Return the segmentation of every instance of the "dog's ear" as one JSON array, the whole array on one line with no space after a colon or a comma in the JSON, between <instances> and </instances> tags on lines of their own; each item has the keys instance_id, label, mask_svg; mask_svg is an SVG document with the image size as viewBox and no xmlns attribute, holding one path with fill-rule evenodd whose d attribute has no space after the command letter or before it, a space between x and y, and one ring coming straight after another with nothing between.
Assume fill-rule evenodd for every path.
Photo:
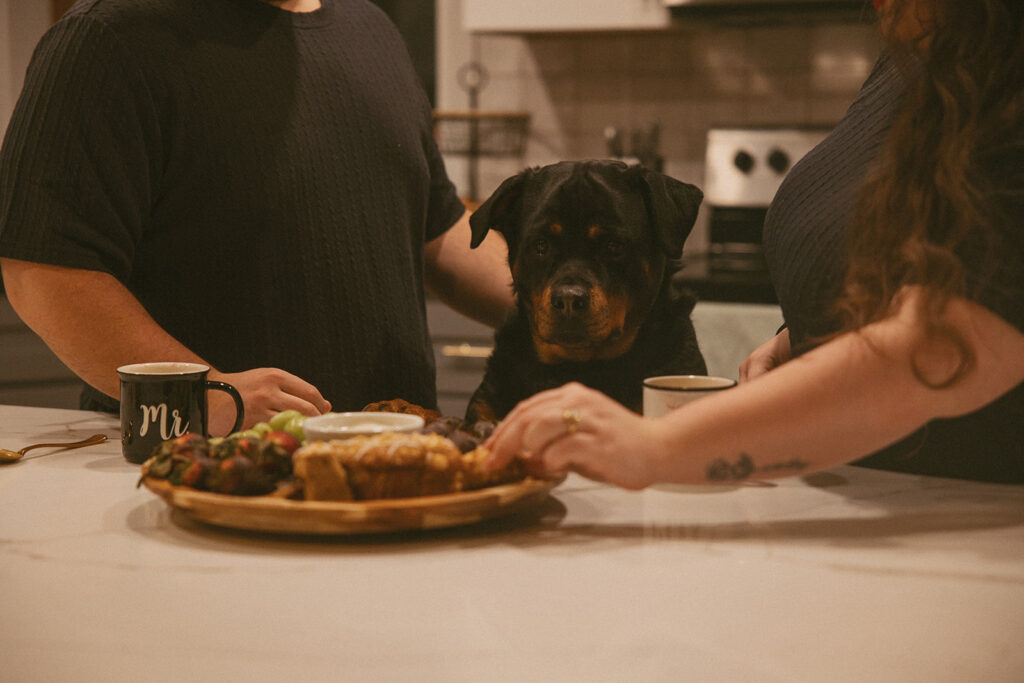
<instances>
[{"instance_id":1,"label":"dog's ear","mask_svg":"<svg viewBox=\"0 0 1024 683\"><path fill-rule=\"evenodd\" d=\"M520 221L522 195L526 176L529 171L524 171L503 181L490 197L474 211L470 217L470 223L472 235L471 248L477 247L485 238L489 230L493 229L502 233L508 241L511 236L510 231Z\"/></svg>"},{"instance_id":2,"label":"dog's ear","mask_svg":"<svg viewBox=\"0 0 1024 683\"><path fill-rule=\"evenodd\" d=\"M693 228L703 196L702 191L694 185L688 184L641 166L637 166L630 169L638 178L657 237L671 258L678 258L681 254L684 243Z\"/></svg>"}]
</instances>

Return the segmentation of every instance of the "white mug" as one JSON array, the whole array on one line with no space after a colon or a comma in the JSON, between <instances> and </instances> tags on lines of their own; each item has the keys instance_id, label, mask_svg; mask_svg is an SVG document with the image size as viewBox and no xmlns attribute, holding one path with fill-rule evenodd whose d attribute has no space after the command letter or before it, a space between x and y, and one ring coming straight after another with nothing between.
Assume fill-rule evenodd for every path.
<instances>
[{"instance_id":1,"label":"white mug","mask_svg":"<svg viewBox=\"0 0 1024 683\"><path fill-rule=\"evenodd\" d=\"M729 378L697 375L668 375L643 379L643 416L648 417L660 417L677 408L698 399L735 386L737 381Z\"/></svg>"}]
</instances>

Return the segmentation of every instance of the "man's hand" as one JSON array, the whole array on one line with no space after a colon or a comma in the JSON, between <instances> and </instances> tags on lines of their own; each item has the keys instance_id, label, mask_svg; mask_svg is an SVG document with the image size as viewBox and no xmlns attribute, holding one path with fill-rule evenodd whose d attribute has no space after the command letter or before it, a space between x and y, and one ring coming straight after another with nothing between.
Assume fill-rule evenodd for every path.
<instances>
[{"instance_id":1,"label":"man's hand","mask_svg":"<svg viewBox=\"0 0 1024 683\"><path fill-rule=\"evenodd\" d=\"M235 387L242 396L245 412L242 428L248 428L258 422L265 422L276 413L289 409L294 409L310 417L330 411L331 406L314 386L296 376L277 368L260 368L237 373L220 373L212 371L207 378L211 380L225 382ZM235 405L230 396L224 392L211 390L209 394L209 431L211 435L220 436L226 435L235 422Z\"/></svg>"}]
</instances>

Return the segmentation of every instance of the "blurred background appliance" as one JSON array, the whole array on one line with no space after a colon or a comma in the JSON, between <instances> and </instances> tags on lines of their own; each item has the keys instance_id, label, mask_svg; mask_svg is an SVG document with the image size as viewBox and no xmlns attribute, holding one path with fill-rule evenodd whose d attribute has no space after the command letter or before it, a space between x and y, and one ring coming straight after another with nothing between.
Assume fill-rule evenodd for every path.
<instances>
[{"instance_id":1,"label":"blurred background appliance","mask_svg":"<svg viewBox=\"0 0 1024 683\"><path fill-rule=\"evenodd\" d=\"M708 132L705 173L705 201L709 211L709 264L712 269L729 271L766 269L762 247L762 231L768 208L776 192L792 166L823 139L828 131L793 128L718 128Z\"/></svg>"},{"instance_id":2,"label":"blurred background appliance","mask_svg":"<svg viewBox=\"0 0 1024 683\"><path fill-rule=\"evenodd\" d=\"M797 127L746 127L742 128L711 128L708 133L705 159L704 208L708 217L708 248L706 253L685 255L685 268L680 278L705 301L731 301L772 302L776 300L771 286L763 253L762 235L765 216L777 190L791 168L827 135L828 129Z\"/></svg>"}]
</instances>

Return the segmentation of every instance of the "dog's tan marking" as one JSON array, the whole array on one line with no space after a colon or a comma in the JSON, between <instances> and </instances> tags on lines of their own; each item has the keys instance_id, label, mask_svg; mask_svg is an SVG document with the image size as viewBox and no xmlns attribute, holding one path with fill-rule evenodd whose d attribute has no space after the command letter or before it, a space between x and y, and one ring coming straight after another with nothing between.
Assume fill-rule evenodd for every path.
<instances>
[{"instance_id":1,"label":"dog's tan marking","mask_svg":"<svg viewBox=\"0 0 1024 683\"><path fill-rule=\"evenodd\" d=\"M613 296L608 298L607 307L609 314L609 322L608 333L616 329L621 331L621 336L612 344L601 349L601 354L595 357L601 359L610 359L620 356L628 351L632 346L639 329L639 321L636 315L630 315L631 312L637 311L636 302L632 297L628 296Z\"/></svg>"},{"instance_id":2,"label":"dog's tan marking","mask_svg":"<svg viewBox=\"0 0 1024 683\"><path fill-rule=\"evenodd\" d=\"M547 338L552 335L553 315L550 307L551 295L551 288L550 284L538 292L534 292L531 298L533 313L533 329L534 335L543 338Z\"/></svg>"},{"instance_id":3,"label":"dog's tan marking","mask_svg":"<svg viewBox=\"0 0 1024 683\"><path fill-rule=\"evenodd\" d=\"M589 290L590 298L590 314L587 324L588 337L596 341L604 339L614 330L621 321L616 320L617 312L612 309L607 293L602 287L594 287Z\"/></svg>"},{"instance_id":4,"label":"dog's tan marking","mask_svg":"<svg viewBox=\"0 0 1024 683\"><path fill-rule=\"evenodd\" d=\"M539 361L544 364L553 364L577 359L570 355L570 351L560 346L542 341L535 336L534 341L535 348Z\"/></svg>"},{"instance_id":5,"label":"dog's tan marking","mask_svg":"<svg viewBox=\"0 0 1024 683\"><path fill-rule=\"evenodd\" d=\"M563 230L563 226L558 223L553 223L549 226L549 230L551 234L557 236L562 234Z\"/></svg>"},{"instance_id":6,"label":"dog's tan marking","mask_svg":"<svg viewBox=\"0 0 1024 683\"><path fill-rule=\"evenodd\" d=\"M587 323L587 337L594 343L589 346L564 347L546 340L553 336L553 316L550 309L550 286L532 299L534 305L532 334L534 347L540 362L550 364L569 361L582 362L593 360L607 360L620 356L629 350L635 341L639 326L629 313L635 309L633 300L629 297L608 296L601 288L591 288L591 310ZM617 331L622 334L610 344L604 341Z\"/></svg>"},{"instance_id":7,"label":"dog's tan marking","mask_svg":"<svg viewBox=\"0 0 1024 683\"><path fill-rule=\"evenodd\" d=\"M587 237L592 240L597 239L602 235L604 231L602 227L598 225L594 225L589 227L587 231Z\"/></svg>"},{"instance_id":8,"label":"dog's tan marking","mask_svg":"<svg viewBox=\"0 0 1024 683\"><path fill-rule=\"evenodd\" d=\"M493 407L487 401L479 400L472 404L471 409L467 414L472 414L476 421L487 421L496 423L500 421Z\"/></svg>"}]
</instances>

